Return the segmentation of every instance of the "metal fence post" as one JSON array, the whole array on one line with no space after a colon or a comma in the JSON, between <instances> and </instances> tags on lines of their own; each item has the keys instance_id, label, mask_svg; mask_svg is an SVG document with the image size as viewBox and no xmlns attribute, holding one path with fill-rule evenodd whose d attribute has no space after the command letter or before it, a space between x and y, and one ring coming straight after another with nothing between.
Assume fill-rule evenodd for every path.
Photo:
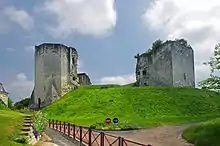
<instances>
[{"instance_id":1,"label":"metal fence post","mask_svg":"<svg viewBox=\"0 0 220 146\"><path fill-rule=\"evenodd\" d=\"M63 122L63 128L64 126L63 130L64 128L64 135L66 130L65 123L66 122Z\"/></svg>"},{"instance_id":2,"label":"metal fence post","mask_svg":"<svg viewBox=\"0 0 220 146\"><path fill-rule=\"evenodd\" d=\"M104 132L101 132L100 135L100 146L104 146Z\"/></svg>"},{"instance_id":3,"label":"metal fence post","mask_svg":"<svg viewBox=\"0 0 220 146\"><path fill-rule=\"evenodd\" d=\"M58 125L60 125L59 130L60 128L60 132L62 132L61 122L62 123L60 120L60 124Z\"/></svg>"},{"instance_id":4,"label":"metal fence post","mask_svg":"<svg viewBox=\"0 0 220 146\"><path fill-rule=\"evenodd\" d=\"M89 127L89 140L88 145L91 146L92 146L91 141L92 143L91 139L92 133L92 131Z\"/></svg>"},{"instance_id":5,"label":"metal fence post","mask_svg":"<svg viewBox=\"0 0 220 146\"><path fill-rule=\"evenodd\" d=\"M80 127L80 144L82 144L82 127L80 125L79 129Z\"/></svg>"},{"instance_id":6,"label":"metal fence post","mask_svg":"<svg viewBox=\"0 0 220 146\"><path fill-rule=\"evenodd\" d=\"M123 137L119 137L119 146L123 146L124 140L124 138Z\"/></svg>"}]
</instances>

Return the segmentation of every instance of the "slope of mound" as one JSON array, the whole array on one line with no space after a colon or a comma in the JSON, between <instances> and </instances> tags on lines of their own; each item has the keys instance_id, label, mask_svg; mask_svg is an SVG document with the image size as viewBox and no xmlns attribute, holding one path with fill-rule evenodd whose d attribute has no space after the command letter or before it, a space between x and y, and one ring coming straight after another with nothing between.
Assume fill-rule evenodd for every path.
<instances>
[{"instance_id":1,"label":"slope of mound","mask_svg":"<svg viewBox=\"0 0 220 146\"><path fill-rule=\"evenodd\" d=\"M25 146L25 144L21 144L14 142L14 139L18 137L21 127L23 123L23 120L25 115L20 113L8 110L0 110L0 123L1 127L0 138L0 145L3 146Z\"/></svg>"},{"instance_id":2,"label":"slope of mound","mask_svg":"<svg viewBox=\"0 0 220 146\"><path fill-rule=\"evenodd\" d=\"M210 145L215 146L219 146L220 144L220 139L219 141L220 133L220 118L216 118L218 119L211 120L195 126L190 127L185 130L183 134L183 138L187 140L189 142L195 144L195 146L206 146Z\"/></svg>"},{"instance_id":3,"label":"slope of mound","mask_svg":"<svg viewBox=\"0 0 220 146\"><path fill-rule=\"evenodd\" d=\"M189 88L158 87L136 87L124 86L110 85L110 87L106 86L97 86L93 85L91 86L85 86L69 93L53 104L43 109L43 112L47 112L48 116L55 119L73 123L84 126L91 126L94 128L120 128L125 129L141 127L146 127L169 124L178 124L204 120L218 116L220 112L220 94L215 92L204 90ZM109 117L110 118L118 117L119 121L119 125L105 125L105 119Z\"/></svg>"}]
</instances>

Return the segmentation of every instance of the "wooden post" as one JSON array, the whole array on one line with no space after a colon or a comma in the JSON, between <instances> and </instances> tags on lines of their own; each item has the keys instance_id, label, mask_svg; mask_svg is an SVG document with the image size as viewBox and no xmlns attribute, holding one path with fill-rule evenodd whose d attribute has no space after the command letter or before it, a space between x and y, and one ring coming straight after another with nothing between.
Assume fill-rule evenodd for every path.
<instances>
[{"instance_id":1,"label":"wooden post","mask_svg":"<svg viewBox=\"0 0 220 146\"><path fill-rule=\"evenodd\" d=\"M51 127L51 119L49 119L49 127Z\"/></svg>"},{"instance_id":2,"label":"wooden post","mask_svg":"<svg viewBox=\"0 0 220 146\"><path fill-rule=\"evenodd\" d=\"M60 120L60 132L62 132L61 122L62 123Z\"/></svg>"},{"instance_id":3,"label":"wooden post","mask_svg":"<svg viewBox=\"0 0 220 146\"><path fill-rule=\"evenodd\" d=\"M89 140L88 145L91 146L92 146L91 141L92 143L91 139L92 133L92 131L89 127Z\"/></svg>"},{"instance_id":4,"label":"wooden post","mask_svg":"<svg viewBox=\"0 0 220 146\"><path fill-rule=\"evenodd\" d=\"M68 135L70 138L70 123L68 123Z\"/></svg>"},{"instance_id":5,"label":"wooden post","mask_svg":"<svg viewBox=\"0 0 220 146\"><path fill-rule=\"evenodd\" d=\"M58 130L58 120L56 120L56 130Z\"/></svg>"},{"instance_id":6,"label":"wooden post","mask_svg":"<svg viewBox=\"0 0 220 146\"><path fill-rule=\"evenodd\" d=\"M104 132L101 132L100 137L100 146L104 146Z\"/></svg>"},{"instance_id":7,"label":"wooden post","mask_svg":"<svg viewBox=\"0 0 220 146\"><path fill-rule=\"evenodd\" d=\"M65 122L63 122L63 125L64 129L63 127L64 131L64 135L65 134L66 128Z\"/></svg>"},{"instance_id":8,"label":"wooden post","mask_svg":"<svg viewBox=\"0 0 220 146\"><path fill-rule=\"evenodd\" d=\"M79 129L80 127L80 144L82 144L82 127L80 125Z\"/></svg>"},{"instance_id":9,"label":"wooden post","mask_svg":"<svg viewBox=\"0 0 220 146\"><path fill-rule=\"evenodd\" d=\"M54 119L52 119L52 126L54 130Z\"/></svg>"},{"instance_id":10,"label":"wooden post","mask_svg":"<svg viewBox=\"0 0 220 146\"><path fill-rule=\"evenodd\" d=\"M75 140L76 135L75 130L75 125L73 125L73 139Z\"/></svg>"}]
</instances>

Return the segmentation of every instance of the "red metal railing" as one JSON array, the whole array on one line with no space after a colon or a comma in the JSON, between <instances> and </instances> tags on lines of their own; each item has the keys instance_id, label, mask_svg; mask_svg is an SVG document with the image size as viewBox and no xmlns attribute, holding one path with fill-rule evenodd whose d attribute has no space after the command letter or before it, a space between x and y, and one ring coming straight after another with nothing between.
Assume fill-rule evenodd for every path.
<instances>
[{"instance_id":1,"label":"red metal railing","mask_svg":"<svg viewBox=\"0 0 220 146\"><path fill-rule=\"evenodd\" d=\"M75 140L79 141L79 142L89 146L130 146L137 146L135 145L144 146L153 146L149 144L143 144L126 139L122 137L118 136L111 135L103 132L92 129L74 125L75 124L67 123L67 124L64 122L56 120L50 120L49 118L49 127L58 131L66 135Z\"/></svg>"}]
</instances>

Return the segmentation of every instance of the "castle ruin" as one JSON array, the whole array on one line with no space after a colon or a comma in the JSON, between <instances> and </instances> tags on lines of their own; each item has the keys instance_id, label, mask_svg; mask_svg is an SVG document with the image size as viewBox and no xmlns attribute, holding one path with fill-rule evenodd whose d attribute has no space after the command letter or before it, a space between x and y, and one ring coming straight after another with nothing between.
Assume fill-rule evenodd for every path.
<instances>
[{"instance_id":1,"label":"castle ruin","mask_svg":"<svg viewBox=\"0 0 220 146\"><path fill-rule=\"evenodd\" d=\"M79 83L81 85L90 85L91 83L89 76L85 73L78 73Z\"/></svg>"},{"instance_id":2,"label":"castle ruin","mask_svg":"<svg viewBox=\"0 0 220 146\"><path fill-rule=\"evenodd\" d=\"M167 41L155 49L153 49L149 52L144 53L140 55L139 54L134 57L137 59L136 70L136 85L141 86L186 86L195 87L194 61L194 54L193 50L187 43L184 39L180 39L180 40L171 41Z\"/></svg>"},{"instance_id":3,"label":"castle ruin","mask_svg":"<svg viewBox=\"0 0 220 146\"><path fill-rule=\"evenodd\" d=\"M0 83L0 103L2 103L6 106L8 107L8 97L9 99L8 94L10 93L6 92L6 90L4 88L2 83Z\"/></svg>"},{"instance_id":4,"label":"castle ruin","mask_svg":"<svg viewBox=\"0 0 220 146\"><path fill-rule=\"evenodd\" d=\"M79 85L79 80L77 74L77 62L78 56L77 52L75 48L70 47L60 44L45 43L38 46L35 46L35 78L34 89L32 93L30 102L29 107L33 109L38 108L39 102L40 102L41 107L44 107L52 103L71 90L76 89Z\"/></svg>"}]
</instances>

